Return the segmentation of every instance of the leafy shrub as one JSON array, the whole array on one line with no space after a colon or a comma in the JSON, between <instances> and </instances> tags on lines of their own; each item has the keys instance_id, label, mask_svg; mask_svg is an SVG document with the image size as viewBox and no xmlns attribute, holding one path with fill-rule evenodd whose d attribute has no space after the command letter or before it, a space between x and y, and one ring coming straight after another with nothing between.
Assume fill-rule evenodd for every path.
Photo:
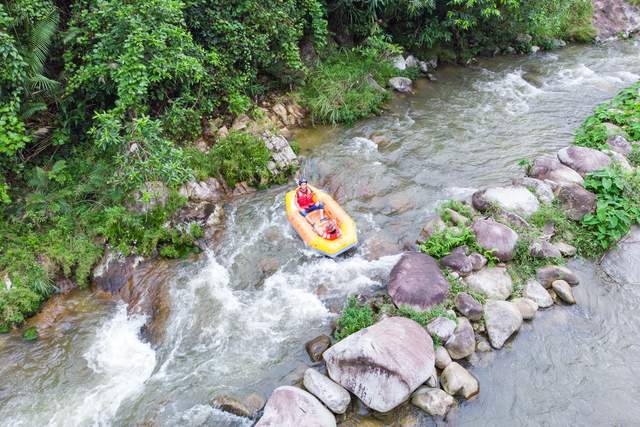
<instances>
[{"instance_id":1,"label":"leafy shrub","mask_svg":"<svg viewBox=\"0 0 640 427\"><path fill-rule=\"evenodd\" d=\"M355 297L351 297L348 301L347 305L337 322L337 327L334 334L336 339L340 340L358 331L374 324L374 312L368 304L363 305L359 305Z\"/></svg>"},{"instance_id":2,"label":"leafy shrub","mask_svg":"<svg viewBox=\"0 0 640 427\"><path fill-rule=\"evenodd\" d=\"M24 330L23 334L23 338L27 341L34 341L38 339L39 335L35 325Z\"/></svg>"},{"instance_id":3,"label":"leafy shrub","mask_svg":"<svg viewBox=\"0 0 640 427\"><path fill-rule=\"evenodd\" d=\"M460 228L458 227L448 227L443 230L433 233L429 239L422 243L419 247L421 251L437 259L439 259L451 253L452 250L461 246L467 246L469 250L477 252L485 256L491 262L497 262L496 257L489 251L479 246L477 243L475 235L471 229L467 227Z\"/></svg>"}]
</instances>

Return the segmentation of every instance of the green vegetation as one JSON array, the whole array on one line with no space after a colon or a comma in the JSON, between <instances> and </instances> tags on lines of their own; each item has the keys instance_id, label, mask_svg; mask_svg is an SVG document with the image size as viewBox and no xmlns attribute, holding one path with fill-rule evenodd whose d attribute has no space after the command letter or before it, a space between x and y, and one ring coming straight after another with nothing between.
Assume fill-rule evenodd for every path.
<instances>
[{"instance_id":1,"label":"green vegetation","mask_svg":"<svg viewBox=\"0 0 640 427\"><path fill-rule=\"evenodd\" d=\"M39 335L36 327L32 326L24 330L23 334L23 338L27 341L34 341L38 339Z\"/></svg>"},{"instance_id":2,"label":"green vegetation","mask_svg":"<svg viewBox=\"0 0 640 427\"><path fill-rule=\"evenodd\" d=\"M334 334L336 339L340 340L358 331L374 324L374 314L369 304L359 305L355 297L350 297L345 308L337 322L337 327Z\"/></svg>"},{"instance_id":3,"label":"green vegetation","mask_svg":"<svg viewBox=\"0 0 640 427\"><path fill-rule=\"evenodd\" d=\"M451 253L452 250L460 246L466 246L472 252L477 252L483 255L492 263L497 262L496 257L490 252L479 246L476 241L475 235L469 227L448 227L443 230L434 232L428 240L420 244L419 249L423 252L437 259L439 259Z\"/></svg>"}]
</instances>

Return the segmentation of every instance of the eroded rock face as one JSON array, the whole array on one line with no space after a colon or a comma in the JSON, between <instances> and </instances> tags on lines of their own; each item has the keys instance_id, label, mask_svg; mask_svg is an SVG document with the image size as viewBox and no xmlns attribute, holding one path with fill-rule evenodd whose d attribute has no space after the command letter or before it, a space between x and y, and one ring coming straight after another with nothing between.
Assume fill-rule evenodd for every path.
<instances>
[{"instance_id":1,"label":"eroded rock face","mask_svg":"<svg viewBox=\"0 0 640 427\"><path fill-rule=\"evenodd\" d=\"M455 360L465 358L473 353L475 349L475 334L473 328L468 319L461 317L457 319L458 324L452 336L445 342L445 347L449 353L450 357Z\"/></svg>"},{"instance_id":2,"label":"eroded rock face","mask_svg":"<svg viewBox=\"0 0 640 427\"><path fill-rule=\"evenodd\" d=\"M431 257L425 254L417 252L406 252L392 269L388 286L388 292L394 303L398 306L405 304L420 310L426 310L435 305L442 303L447 297L449 290L449 283L440 270L437 262Z\"/></svg>"},{"instance_id":3,"label":"eroded rock face","mask_svg":"<svg viewBox=\"0 0 640 427\"><path fill-rule=\"evenodd\" d=\"M301 426L320 427L336 427L336 421L334 415L317 399L311 394L299 388L288 386L281 386L274 390L266 404L263 415L256 425L256 427L297 427Z\"/></svg>"},{"instance_id":4,"label":"eroded rock face","mask_svg":"<svg viewBox=\"0 0 640 427\"><path fill-rule=\"evenodd\" d=\"M342 387L331 380L314 369L310 368L305 373L303 379L303 384L306 389L320 400L333 412L337 414L344 414L351 401L350 394Z\"/></svg>"},{"instance_id":5,"label":"eroded rock face","mask_svg":"<svg viewBox=\"0 0 640 427\"><path fill-rule=\"evenodd\" d=\"M557 191L557 196L568 217L579 222L586 214L595 212L597 199L596 195L586 190L582 186L575 184L561 185Z\"/></svg>"},{"instance_id":6,"label":"eroded rock face","mask_svg":"<svg viewBox=\"0 0 640 427\"><path fill-rule=\"evenodd\" d=\"M390 87L394 90L402 93L411 92L412 88L412 80L408 78L404 77L391 77L388 82Z\"/></svg>"},{"instance_id":7,"label":"eroded rock face","mask_svg":"<svg viewBox=\"0 0 640 427\"><path fill-rule=\"evenodd\" d=\"M572 169L564 165L556 158L548 156L542 156L535 159L532 166L529 171L529 176L543 181L550 180L560 185L565 184L574 184L583 185L583 179L581 175Z\"/></svg>"},{"instance_id":8,"label":"eroded rock face","mask_svg":"<svg viewBox=\"0 0 640 427\"><path fill-rule=\"evenodd\" d=\"M518 239L517 233L510 228L502 224L490 220L480 219L476 219L473 223L471 227L476 236L477 242L480 246L487 250L493 251L494 256L503 261L511 260L515 255L516 244Z\"/></svg>"},{"instance_id":9,"label":"eroded rock face","mask_svg":"<svg viewBox=\"0 0 640 427\"><path fill-rule=\"evenodd\" d=\"M487 332L492 346L497 349L501 348L509 337L519 330L523 320L522 314L516 305L510 302L506 301L489 300L485 305L484 310L484 315Z\"/></svg>"},{"instance_id":10,"label":"eroded rock face","mask_svg":"<svg viewBox=\"0 0 640 427\"><path fill-rule=\"evenodd\" d=\"M613 248L604 257L601 265L605 272L618 283L634 285L640 285L640 227L633 227L628 235L624 238Z\"/></svg>"},{"instance_id":11,"label":"eroded rock face","mask_svg":"<svg viewBox=\"0 0 640 427\"><path fill-rule=\"evenodd\" d=\"M571 145L558 151L558 158L560 162L576 171L584 177L588 173L606 168L612 162L610 157L598 150L585 147Z\"/></svg>"},{"instance_id":12,"label":"eroded rock face","mask_svg":"<svg viewBox=\"0 0 640 427\"><path fill-rule=\"evenodd\" d=\"M479 393L479 384L476 378L458 363L452 361L442 373L441 378L441 382L444 390L451 395L458 396L468 399Z\"/></svg>"},{"instance_id":13,"label":"eroded rock face","mask_svg":"<svg viewBox=\"0 0 640 427\"><path fill-rule=\"evenodd\" d=\"M336 344L324 353L323 358L325 359L329 376L335 381L354 394L370 408L380 412L387 412L407 400L411 393L434 373L435 356L431 337L419 324L409 319L400 317L392 317L383 320L348 337Z\"/></svg>"},{"instance_id":14,"label":"eroded rock face","mask_svg":"<svg viewBox=\"0 0 640 427\"><path fill-rule=\"evenodd\" d=\"M528 218L539 209L539 203L537 199L527 188L520 186L506 186L504 187L492 187L473 195L472 199L476 209L483 210L489 205L496 205L506 210Z\"/></svg>"},{"instance_id":15,"label":"eroded rock face","mask_svg":"<svg viewBox=\"0 0 640 427\"><path fill-rule=\"evenodd\" d=\"M607 40L622 35L626 37L640 30L640 15L637 8L624 1L614 0L594 0L593 3L594 8L593 23L598 32L597 40L602 41Z\"/></svg>"},{"instance_id":16,"label":"eroded rock face","mask_svg":"<svg viewBox=\"0 0 640 427\"><path fill-rule=\"evenodd\" d=\"M465 281L472 290L482 293L491 299L505 300L510 296L513 290L513 285L511 277L505 267L489 267L474 273L464 279Z\"/></svg>"}]
</instances>

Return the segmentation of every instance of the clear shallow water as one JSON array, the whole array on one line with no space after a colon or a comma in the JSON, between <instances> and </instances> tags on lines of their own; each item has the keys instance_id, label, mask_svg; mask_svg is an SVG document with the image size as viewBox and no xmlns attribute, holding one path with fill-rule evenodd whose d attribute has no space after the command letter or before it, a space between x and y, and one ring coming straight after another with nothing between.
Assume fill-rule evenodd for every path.
<instances>
[{"instance_id":1,"label":"clear shallow water","mask_svg":"<svg viewBox=\"0 0 640 427\"><path fill-rule=\"evenodd\" d=\"M304 149L304 173L315 183L332 191L358 223L362 246L353 256L335 261L318 257L304 248L284 218L284 186L238 200L228 207L228 224L221 243L213 252L196 263L183 263L169 283L173 309L163 341L154 348L141 340L136 332L144 319L127 316L122 306L97 302L85 293L72 299L72 314L40 341L30 345L13 336L0 336L0 425L201 425L236 426L248 423L213 409L206 403L216 394L227 393L241 397L255 390L267 395L278 384L289 382L307 362L303 342L331 329L331 323L346 294L383 286L402 246L413 241L424 221L441 200L469 195L474 188L507 182L520 173L517 160L555 151L571 142L573 132L595 105L640 78L639 42L624 42L598 47L572 47L556 52L527 57L484 60L472 68L445 67L437 73L438 82L420 82L415 95L394 98L387 114L364 121L350 129L313 130L300 135ZM520 333L510 349L484 356L474 370L481 383L481 396L464 404L451 418L452 425L631 425L640 415L634 404L640 388L637 340L640 322L633 314L640 304L640 291L629 286L602 282L591 263L575 263L584 283L575 289L579 306L546 311ZM354 136L368 136L375 131L388 139L377 146L353 141ZM379 249L388 256L372 260Z\"/></svg>"}]
</instances>

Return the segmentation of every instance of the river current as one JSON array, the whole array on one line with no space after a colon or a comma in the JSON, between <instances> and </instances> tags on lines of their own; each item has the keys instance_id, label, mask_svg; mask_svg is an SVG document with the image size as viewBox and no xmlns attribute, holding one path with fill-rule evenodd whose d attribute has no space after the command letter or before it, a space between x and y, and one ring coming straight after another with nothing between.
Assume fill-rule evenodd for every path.
<instances>
[{"instance_id":1,"label":"river current","mask_svg":"<svg viewBox=\"0 0 640 427\"><path fill-rule=\"evenodd\" d=\"M87 290L68 300L68 316L35 343L26 343L18 335L0 335L0 426L106 426L135 425L244 426L250 423L212 408L207 402L218 393L241 397L255 391L267 396L274 387L295 379L308 362L303 343L319 334L331 332L331 325L346 295L383 287L404 246L414 240L426 219L444 199L466 197L479 187L507 183L522 172L517 160L555 152L572 142L574 131L597 104L640 78L640 42L631 40L599 46L573 46L557 51L526 56L485 59L470 67L442 67L435 82L419 81L414 95L396 96L385 114L360 122L351 128L316 128L297 135L303 148L303 172L312 183L330 190L358 224L361 246L356 252L335 261L319 257L304 247L284 218L284 185L239 199L226 206L227 224L220 244L198 261L180 263L166 283L170 287L171 313L163 339L156 347L142 340L138 331L146 319L127 315L125 306L95 299ZM535 321L526 323L508 348L479 356L472 371L480 379L481 391L476 399L462 404L445 423L464 426L565 425L637 425L640 415L640 317L640 289L608 280L593 263L578 259L571 264L583 282L574 290L578 305L539 312ZM352 138L370 136L373 132L386 138L378 145ZM434 425L434 419L419 417L420 425Z\"/></svg>"}]
</instances>

